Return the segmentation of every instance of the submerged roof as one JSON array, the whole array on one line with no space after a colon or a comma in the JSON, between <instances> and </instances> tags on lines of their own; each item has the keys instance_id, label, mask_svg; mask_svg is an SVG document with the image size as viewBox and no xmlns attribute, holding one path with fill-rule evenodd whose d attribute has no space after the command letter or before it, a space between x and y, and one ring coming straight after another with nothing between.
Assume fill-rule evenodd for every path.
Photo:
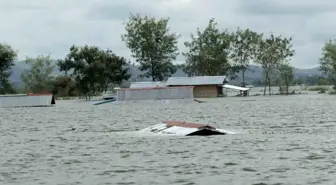
<instances>
[{"instance_id":1,"label":"submerged roof","mask_svg":"<svg viewBox=\"0 0 336 185\"><path fill-rule=\"evenodd\" d=\"M168 120L170 121L164 121L158 124L140 130L139 132L158 135L172 135L189 136L198 135L198 136L219 135L236 134L233 132L221 129L218 129L214 127L207 125L208 124L191 123L180 121L172 121Z\"/></svg>"},{"instance_id":2,"label":"submerged roof","mask_svg":"<svg viewBox=\"0 0 336 185\"><path fill-rule=\"evenodd\" d=\"M251 89L249 88L236 86L227 84L223 85L224 88L232 89L246 91Z\"/></svg>"},{"instance_id":3,"label":"submerged roof","mask_svg":"<svg viewBox=\"0 0 336 185\"><path fill-rule=\"evenodd\" d=\"M164 87L165 85L165 83L161 82L132 82L130 86L130 88L151 88L160 87Z\"/></svg>"},{"instance_id":4,"label":"submerged roof","mask_svg":"<svg viewBox=\"0 0 336 185\"><path fill-rule=\"evenodd\" d=\"M164 86L162 87L150 87L134 88L121 88L117 90L120 91L130 91L145 90L152 90L167 89L190 89L195 87L193 86L184 86L170 87Z\"/></svg>"},{"instance_id":5,"label":"submerged roof","mask_svg":"<svg viewBox=\"0 0 336 185\"><path fill-rule=\"evenodd\" d=\"M0 107L6 108L19 107L35 107L46 106L50 106L55 104L55 100L53 94L49 93L45 93L47 94L21 94L1 95L0 98Z\"/></svg>"},{"instance_id":6,"label":"submerged roof","mask_svg":"<svg viewBox=\"0 0 336 185\"><path fill-rule=\"evenodd\" d=\"M174 126L188 128L201 128L206 126L213 127L205 124L193 123L184 122L180 121L163 121L163 123L167 124L169 126Z\"/></svg>"},{"instance_id":7,"label":"submerged roof","mask_svg":"<svg viewBox=\"0 0 336 185\"><path fill-rule=\"evenodd\" d=\"M167 86L176 85L221 85L225 83L226 80L227 82L227 77L225 76L197 76L193 77L169 77L166 83Z\"/></svg>"}]
</instances>

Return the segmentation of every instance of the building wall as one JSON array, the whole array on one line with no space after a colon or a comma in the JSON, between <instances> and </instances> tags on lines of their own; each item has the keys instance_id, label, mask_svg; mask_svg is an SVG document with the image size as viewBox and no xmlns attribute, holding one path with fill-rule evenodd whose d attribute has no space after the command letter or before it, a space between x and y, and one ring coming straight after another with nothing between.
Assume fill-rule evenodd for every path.
<instances>
[{"instance_id":1,"label":"building wall","mask_svg":"<svg viewBox=\"0 0 336 185\"><path fill-rule=\"evenodd\" d=\"M138 100L158 100L179 99L193 99L193 87L191 86L188 86L184 87L170 87L150 88L138 88L134 89L130 88L126 89L120 89L117 91L117 95L116 99L117 101Z\"/></svg>"},{"instance_id":2,"label":"building wall","mask_svg":"<svg viewBox=\"0 0 336 185\"><path fill-rule=\"evenodd\" d=\"M218 96L220 92L218 92L218 87L215 85L202 85L198 86L194 86L194 92L193 90L194 98L203 98L214 97L218 97Z\"/></svg>"},{"instance_id":3,"label":"building wall","mask_svg":"<svg viewBox=\"0 0 336 185\"><path fill-rule=\"evenodd\" d=\"M27 94L29 95L23 94L14 94L12 95L0 95L0 107L4 108L23 107L38 107L51 106L55 104L55 100L53 94Z\"/></svg>"}]
</instances>

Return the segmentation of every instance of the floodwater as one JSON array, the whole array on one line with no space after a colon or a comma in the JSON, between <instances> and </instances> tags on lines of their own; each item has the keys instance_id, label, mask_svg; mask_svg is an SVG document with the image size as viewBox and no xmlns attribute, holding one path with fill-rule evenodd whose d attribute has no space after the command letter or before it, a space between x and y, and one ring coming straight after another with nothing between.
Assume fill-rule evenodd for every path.
<instances>
[{"instance_id":1,"label":"floodwater","mask_svg":"<svg viewBox=\"0 0 336 185\"><path fill-rule=\"evenodd\" d=\"M92 102L77 101L56 101L56 107L44 108L28 108L0 109L0 184L49 185L66 185L79 184L92 185L115 184L137 184L151 185L158 184L181 185L204 184L237 184L241 185L264 184L336 184L336 115L335 96L318 94L282 96L231 97L216 99L206 99L207 103L159 104L105 104L93 107ZM238 132L238 135L200 137L149 137L137 135L134 131L157 123L163 120L180 120L214 124L218 127Z\"/></svg>"}]
</instances>

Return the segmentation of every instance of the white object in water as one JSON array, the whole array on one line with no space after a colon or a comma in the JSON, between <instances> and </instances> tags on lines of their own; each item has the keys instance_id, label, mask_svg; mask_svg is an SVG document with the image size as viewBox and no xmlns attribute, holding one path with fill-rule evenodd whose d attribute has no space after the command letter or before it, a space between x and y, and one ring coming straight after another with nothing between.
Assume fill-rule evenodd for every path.
<instances>
[{"instance_id":1,"label":"white object in water","mask_svg":"<svg viewBox=\"0 0 336 185\"><path fill-rule=\"evenodd\" d=\"M26 107L42 107L53 106L56 104L54 96L52 93L38 94L28 93L30 94L14 94L0 95L0 107L3 108Z\"/></svg>"},{"instance_id":2,"label":"white object in water","mask_svg":"<svg viewBox=\"0 0 336 185\"><path fill-rule=\"evenodd\" d=\"M103 99L106 100L115 99L116 97L115 98L115 93L111 92L113 91L108 91L103 95Z\"/></svg>"},{"instance_id":3,"label":"white object in water","mask_svg":"<svg viewBox=\"0 0 336 185\"><path fill-rule=\"evenodd\" d=\"M235 134L234 132L226 131L228 130L218 129L212 126L204 124L192 123L183 122L179 121L163 121L163 122L141 130L139 130L139 132L148 133L159 135L167 135L188 136L201 136L218 135L222 135Z\"/></svg>"},{"instance_id":4,"label":"white object in water","mask_svg":"<svg viewBox=\"0 0 336 185\"><path fill-rule=\"evenodd\" d=\"M228 84L224 84L223 87L225 88L237 90L246 91L250 90L252 88L241 87Z\"/></svg>"}]
</instances>

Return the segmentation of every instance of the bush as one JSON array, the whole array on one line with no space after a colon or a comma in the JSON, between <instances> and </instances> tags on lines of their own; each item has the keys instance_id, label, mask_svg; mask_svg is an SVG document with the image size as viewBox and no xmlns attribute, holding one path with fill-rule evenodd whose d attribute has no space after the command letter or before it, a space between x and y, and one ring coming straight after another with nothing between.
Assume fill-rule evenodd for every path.
<instances>
[{"instance_id":1,"label":"bush","mask_svg":"<svg viewBox=\"0 0 336 185\"><path fill-rule=\"evenodd\" d=\"M308 91L320 91L320 92L324 91L324 92L328 90L326 87L318 86L316 87L312 87L308 88Z\"/></svg>"},{"instance_id":2,"label":"bush","mask_svg":"<svg viewBox=\"0 0 336 185\"><path fill-rule=\"evenodd\" d=\"M330 91L329 94L332 95L336 95L336 91Z\"/></svg>"},{"instance_id":3,"label":"bush","mask_svg":"<svg viewBox=\"0 0 336 185\"><path fill-rule=\"evenodd\" d=\"M317 93L326 93L326 91L324 90L322 90Z\"/></svg>"}]
</instances>

